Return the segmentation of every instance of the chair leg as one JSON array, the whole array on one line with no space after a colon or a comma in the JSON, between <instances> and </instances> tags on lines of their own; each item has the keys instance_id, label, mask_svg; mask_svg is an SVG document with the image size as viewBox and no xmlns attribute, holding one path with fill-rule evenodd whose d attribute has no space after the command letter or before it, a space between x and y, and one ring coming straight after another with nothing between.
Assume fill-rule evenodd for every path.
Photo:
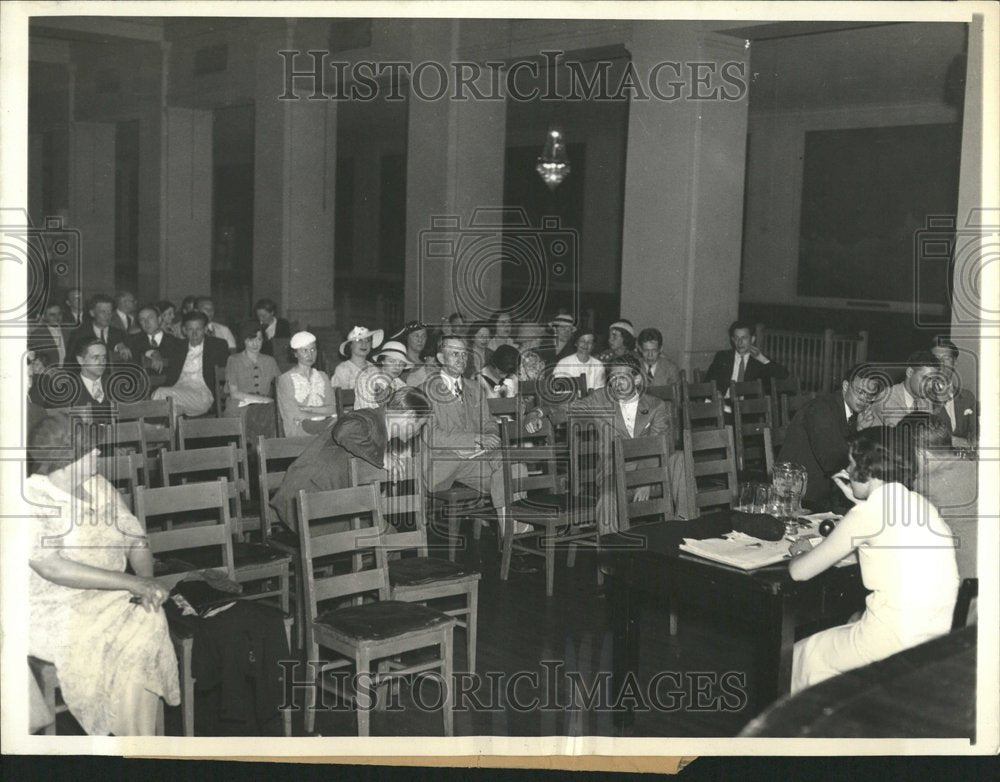
<instances>
[{"instance_id":1,"label":"chair leg","mask_svg":"<svg viewBox=\"0 0 1000 782\"><path fill-rule=\"evenodd\" d=\"M448 537L449 561L454 562L456 558L457 536L458 536L459 520L457 514L451 509L445 511L445 516L447 521Z\"/></svg>"},{"instance_id":2,"label":"chair leg","mask_svg":"<svg viewBox=\"0 0 1000 782\"><path fill-rule=\"evenodd\" d=\"M370 734L370 717L373 704L369 703L363 709L356 696L355 699L355 709L357 717L358 729L358 737L368 737ZM362 676L370 674L371 662L367 652L359 652L356 657L356 673L359 683Z\"/></svg>"},{"instance_id":3,"label":"chair leg","mask_svg":"<svg viewBox=\"0 0 1000 782\"><path fill-rule=\"evenodd\" d=\"M575 566L577 547L575 543L570 543L569 546L567 556L567 567L571 568Z\"/></svg>"},{"instance_id":4,"label":"chair leg","mask_svg":"<svg viewBox=\"0 0 1000 782\"><path fill-rule=\"evenodd\" d=\"M453 626L445 630L443 643L441 647L442 657L442 685L445 689L442 709L443 713L444 733L446 737L452 737L454 733L454 724L453 703L454 699L453 684Z\"/></svg>"},{"instance_id":5,"label":"chair leg","mask_svg":"<svg viewBox=\"0 0 1000 782\"><path fill-rule=\"evenodd\" d=\"M375 695L376 699L375 706L375 711L384 711L388 702L391 684L391 680L386 677L390 670L389 660L382 660L377 663L377 668L379 679L379 684L375 690Z\"/></svg>"},{"instance_id":6,"label":"chair leg","mask_svg":"<svg viewBox=\"0 0 1000 782\"><path fill-rule=\"evenodd\" d=\"M482 520L478 519L474 519L473 524L473 537L476 541L480 540L482 532L483 524Z\"/></svg>"},{"instance_id":7,"label":"chair leg","mask_svg":"<svg viewBox=\"0 0 1000 782\"><path fill-rule=\"evenodd\" d=\"M555 536L548 534L549 540L545 541L543 540L545 547L546 588L546 596L550 598L553 594L554 586L555 556Z\"/></svg>"},{"instance_id":8,"label":"chair leg","mask_svg":"<svg viewBox=\"0 0 1000 782\"><path fill-rule=\"evenodd\" d=\"M315 713L319 682L319 660L318 645L312 642L311 637L307 643L308 653L306 659L306 698L304 718L304 730L307 735L313 733L315 725Z\"/></svg>"},{"instance_id":9,"label":"chair leg","mask_svg":"<svg viewBox=\"0 0 1000 782\"><path fill-rule=\"evenodd\" d=\"M53 717L52 722L44 728L44 735L56 735L56 698L57 678L55 666L50 663L46 663L43 668L42 673L42 685L43 697L49 712Z\"/></svg>"},{"instance_id":10,"label":"chair leg","mask_svg":"<svg viewBox=\"0 0 1000 782\"><path fill-rule=\"evenodd\" d=\"M182 732L185 737L194 737L194 677L192 671L192 662L191 658L193 647L193 642L184 643L181 665L182 667L181 678L183 690L181 694L182 701L181 705L182 711Z\"/></svg>"},{"instance_id":11,"label":"chair leg","mask_svg":"<svg viewBox=\"0 0 1000 782\"><path fill-rule=\"evenodd\" d=\"M669 633L671 637L675 637L677 635L678 627L678 619L676 611L672 606L669 611Z\"/></svg>"},{"instance_id":12,"label":"chair leg","mask_svg":"<svg viewBox=\"0 0 1000 782\"><path fill-rule=\"evenodd\" d=\"M468 671L474 673L476 669L477 630L478 614L478 582L474 582L466 596L467 602L467 606L469 610L466 621L467 649L467 659Z\"/></svg>"},{"instance_id":13,"label":"chair leg","mask_svg":"<svg viewBox=\"0 0 1000 782\"><path fill-rule=\"evenodd\" d=\"M512 519L507 518L506 508L498 509L498 522L503 532L503 547L501 563L501 580L506 581L508 578L511 559L514 533L514 524Z\"/></svg>"},{"instance_id":14,"label":"chair leg","mask_svg":"<svg viewBox=\"0 0 1000 782\"><path fill-rule=\"evenodd\" d=\"M154 735L161 736L165 735L165 726L164 701L161 696L157 701L157 711L155 721L155 731Z\"/></svg>"}]
</instances>

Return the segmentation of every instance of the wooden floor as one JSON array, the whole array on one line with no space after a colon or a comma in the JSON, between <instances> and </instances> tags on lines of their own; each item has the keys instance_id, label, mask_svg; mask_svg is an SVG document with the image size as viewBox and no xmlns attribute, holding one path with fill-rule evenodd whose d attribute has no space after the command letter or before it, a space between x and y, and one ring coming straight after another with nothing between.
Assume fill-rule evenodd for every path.
<instances>
[{"instance_id":1,"label":"wooden floor","mask_svg":"<svg viewBox=\"0 0 1000 782\"><path fill-rule=\"evenodd\" d=\"M545 736L550 735L614 735L610 706L617 701L610 684L612 640L608 627L607 604L597 583L595 555L585 550L578 553L574 569L567 568L565 554L558 556L554 596L546 599L542 558L531 558L540 565L538 573L514 574L506 584L499 579L499 555L493 531L487 527L478 542L466 535L467 546L458 556L482 573L479 601L478 683L469 679L468 694L455 713L455 735ZM750 658L745 641L725 633L725 616L707 617L681 613L677 637L670 638L666 611L651 608L643 613L639 691L646 691L649 678L659 673L658 703L636 714L636 722L627 735L657 737L733 736L755 716L751 698L740 697L741 681L752 691L753 681L746 681ZM417 707L405 682L400 688L398 702L371 717L372 736L442 735L441 714ZM330 695L330 710L317 714L316 733L327 736L356 734L354 712L341 708ZM590 704L570 705L568 674L590 690L603 681L608 695ZM467 671L464 630L456 629L455 672ZM167 734L179 734L178 709L167 709ZM79 733L71 717L60 716L59 733ZM424 703L432 703L437 695L435 686L424 686ZM301 712L293 719L294 735L302 735ZM725 693L720 693L720 678L729 672Z\"/></svg>"}]
</instances>

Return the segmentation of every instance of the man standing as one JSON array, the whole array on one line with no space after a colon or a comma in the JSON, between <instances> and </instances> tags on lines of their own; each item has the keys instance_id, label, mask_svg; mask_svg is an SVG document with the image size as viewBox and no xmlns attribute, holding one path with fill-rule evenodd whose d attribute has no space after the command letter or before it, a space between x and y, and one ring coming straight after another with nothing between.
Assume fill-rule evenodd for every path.
<instances>
[{"instance_id":1,"label":"man standing","mask_svg":"<svg viewBox=\"0 0 1000 782\"><path fill-rule=\"evenodd\" d=\"M788 425L784 441L778 456L778 461L799 464L805 468L808 476L806 490L802 499L803 505L815 512L828 510L835 501L839 503L842 493L835 489L831 477L848 465L848 437L875 422L869 410L872 402L879 395L880 385L872 366L862 364L854 367L843 378L840 390L819 396L805 403Z\"/></svg>"},{"instance_id":2,"label":"man standing","mask_svg":"<svg viewBox=\"0 0 1000 782\"><path fill-rule=\"evenodd\" d=\"M955 366L958 356L958 348L950 339L938 337L930 352L939 360L946 379L950 381L950 389L944 393L946 398L941 407L948 419L953 446L973 444L977 438L977 414L978 406L975 394L970 390L962 386L960 379Z\"/></svg>"},{"instance_id":3,"label":"man standing","mask_svg":"<svg viewBox=\"0 0 1000 782\"><path fill-rule=\"evenodd\" d=\"M183 342L161 330L159 312L155 307L148 305L138 310L137 319L141 332L127 336L126 343L134 360L146 370L157 375L162 374L166 365L165 355L178 350Z\"/></svg>"},{"instance_id":4,"label":"man standing","mask_svg":"<svg viewBox=\"0 0 1000 782\"><path fill-rule=\"evenodd\" d=\"M772 361L756 346L751 327L749 323L737 320L729 326L729 336L732 350L717 351L705 375L705 381L712 380L725 398L729 399L729 387L731 382L763 380L764 392L769 391L771 379L782 379L788 376L788 370L777 362Z\"/></svg>"},{"instance_id":5,"label":"man standing","mask_svg":"<svg viewBox=\"0 0 1000 782\"><path fill-rule=\"evenodd\" d=\"M214 404L215 369L220 366L225 367L230 353L223 340L205 335L208 322L204 313L196 310L186 314L181 324L187 342L178 342L177 346L172 345L164 349L166 364L166 385L155 390L152 396L153 400L173 398L175 415L197 416L208 412Z\"/></svg>"},{"instance_id":6,"label":"man standing","mask_svg":"<svg viewBox=\"0 0 1000 782\"><path fill-rule=\"evenodd\" d=\"M874 419L873 425L895 426L903 417L912 412L936 412L942 416L948 416L937 404L946 394L943 386L945 382L941 367L941 362L929 351L917 351L908 357L904 379L891 387L886 395L873 403L871 409Z\"/></svg>"},{"instance_id":7,"label":"man standing","mask_svg":"<svg viewBox=\"0 0 1000 782\"><path fill-rule=\"evenodd\" d=\"M662 353L663 337L661 332L655 328L644 328L639 334L637 341L643 369L646 385L654 386L674 385L680 383L680 372L679 367Z\"/></svg>"},{"instance_id":8,"label":"man standing","mask_svg":"<svg viewBox=\"0 0 1000 782\"><path fill-rule=\"evenodd\" d=\"M235 338L230 329L223 324L214 322L214 316L215 312L213 300L209 297L199 297L196 304L196 309L205 314L207 321L206 334L211 337L219 338L225 341L230 352L235 352L237 348L237 344Z\"/></svg>"},{"instance_id":9,"label":"man standing","mask_svg":"<svg viewBox=\"0 0 1000 782\"><path fill-rule=\"evenodd\" d=\"M91 298L88 307L90 316L89 320L81 325L71 333L69 340L69 352L76 356L79 343L97 337L108 349L108 354L114 354L125 361L131 359L131 354L125 344L126 334L112 323L113 317L114 302L108 295L98 294Z\"/></svg>"}]
</instances>

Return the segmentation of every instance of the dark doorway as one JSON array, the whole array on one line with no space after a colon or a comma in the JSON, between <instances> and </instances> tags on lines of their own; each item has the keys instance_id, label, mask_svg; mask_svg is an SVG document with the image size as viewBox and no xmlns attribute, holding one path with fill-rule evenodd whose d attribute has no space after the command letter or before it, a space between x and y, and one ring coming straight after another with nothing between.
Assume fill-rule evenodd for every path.
<instances>
[{"instance_id":1,"label":"dark doorway","mask_svg":"<svg viewBox=\"0 0 1000 782\"><path fill-rule=\"evenodd\" d=\"M139 120L117 122L115 140L115 278L118 289L137 293L138 276L139 202Z\"/></svg>"}]
</instances>

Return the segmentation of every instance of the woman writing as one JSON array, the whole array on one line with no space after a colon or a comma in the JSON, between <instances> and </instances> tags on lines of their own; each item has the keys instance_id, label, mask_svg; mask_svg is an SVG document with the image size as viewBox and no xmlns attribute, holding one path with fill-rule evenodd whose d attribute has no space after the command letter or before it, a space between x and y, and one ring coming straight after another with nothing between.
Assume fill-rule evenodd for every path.
<instances>
[{"instance_id":1,"label":"woman writing","mask_svg":"<svg viewBox=\"0 0 1000 782\"><path fill-rule=\"evenodd\" d=\"M31 531L29 602L29 655L55 664L64 701L83 729L90 735L153 735L160 697L173 706L180 702L177 663L162 606L170 591L153 579L153 560L142 528L110 483L96 473L97 447L85 436L88 430L77 427L76 437L69 417L54 412L32 430L31 443L36 471L26 482L26 499L40 510Z\"/></svg>"},{"instance_id":2,"label":"woman writing","mask_svg":"<svg viewBox=\"0 0 1000 782\"><path fill-rule=\"evenodd\" d=\"M876 427L859 431L849 442L849 468L834 476L834 480L854 506L816 548L803 539L791 545L790 576L795 580L809 580L857 550L864 586L873 591L866 597L866 609L858 621L820 632L794 644L791 690L795 692L843 672L875 662L949 632L958 589L958 577L952 533L931 503L910 489L915 475L915 458L906 427Z\"/></svg>"},{"instance_id":3,"label":"woman writing","mask_svg":"<svg viewBox=\"0 0 1000 782\"><path fill-rule=\"evenodd\" d=\"M298 437L316 433L325 428L336 409L333 390L328 375L313 367L317 354L316 337L309 332L302 331L295 334L289 343L296 359L296 366L281 375L277 382L277 392L278 408L286 437Z\"/></svg>"},{"instance_id":4,"label":"woman writing","mask_svg":"<svg viewBox=\"0 0 1000 782\"><path fill-rule=\"evenodd\" d=\"M271 505L284 523L293 530L297 529L295 506L299 491L316 492L351 487L349 464L351 457L361 458L377 467L396 470L397 454L420 432L431 412L430 403L422 391L408 387L394 392L384 406L372 409L353 410L337 421L330 432L319 434L290 466L281 485L271 501Z\"/></svg>"},{"instance_id":5,"label":"woman writing","mask_svg":"<svg viewBox=\"0 0 1000 782\"><path fill-rule=\"evenodd\" d=\"M249 441L255 443L258 436L274 437L276 433L272 385L281 373L274 358L261 353L264 341L262 328L257 321L247 321L240 325L237 336L244 346L243 351L230 356L227 361L226 374L228 397L226 402L224 415L228 417L243 417Z\"/></svg>"}]
</instances>

